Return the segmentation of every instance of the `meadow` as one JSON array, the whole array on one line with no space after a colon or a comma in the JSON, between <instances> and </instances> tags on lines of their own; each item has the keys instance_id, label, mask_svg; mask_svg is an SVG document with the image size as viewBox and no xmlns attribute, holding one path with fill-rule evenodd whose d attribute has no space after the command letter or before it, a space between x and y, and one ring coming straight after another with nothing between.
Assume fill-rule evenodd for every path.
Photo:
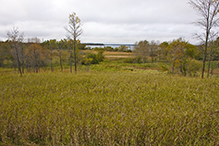
<instances>
[{"instance_id":1,"label":"meadow","mask_svg":"<svg viewBox=\"0 0 219 146\"><path fill-rule=\"evenodd\" d=\"M58 68L53 73L46 71L38 73L25 73L22 78L9 69L1 69L0 84L0 145L93 145L198 145L219 145L219 78L215 77L202 79L198 77L185 77L163 73L158 70L152 70L159 65L153 64L136 65L127 64L117 61L105 61L105 62L87 67L83 66L79 66L80 70L77 75L69 73L67 69L61 73Z\"/></svg>"}]
</instances>

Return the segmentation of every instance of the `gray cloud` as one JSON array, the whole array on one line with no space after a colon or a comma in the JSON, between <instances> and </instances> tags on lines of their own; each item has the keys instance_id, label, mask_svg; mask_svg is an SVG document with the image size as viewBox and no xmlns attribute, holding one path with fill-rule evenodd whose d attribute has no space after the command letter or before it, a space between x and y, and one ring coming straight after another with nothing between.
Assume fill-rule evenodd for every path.
<instances>
[{"instance_id":1,"label":"gray cloud","mask_svg":"<svg viewBox=\"0 0 219 146\"><path fill-rule=\"evenodd\" d=\"M0 40L6 40L6 31L14 26L18 26L20 31L24 32L26 37L37 37L47 39L60 39L65 38L66 34L64 27L68 25L68 15L74 11L81 19L83 24L82 28L84 33L79 38L84 42L93 42L116 43L134 43L138 41L146 39L149 40L155 40L166 41L180 37L183 37L192 41L192 32L200 30L190 23L196 20L197 16L192 8L188 5L188 1L182 0L158 0L154 1L144 0L72 0L53 0L49 1L45 0L9 0L5 1L1 0L0 19Z\"/></svg>"}]
</instances>

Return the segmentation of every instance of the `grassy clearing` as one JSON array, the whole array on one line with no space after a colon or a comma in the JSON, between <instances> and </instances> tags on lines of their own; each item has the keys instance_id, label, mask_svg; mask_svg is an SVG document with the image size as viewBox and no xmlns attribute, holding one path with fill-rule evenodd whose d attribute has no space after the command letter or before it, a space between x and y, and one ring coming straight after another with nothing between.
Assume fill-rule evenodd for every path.
<instances>
[{"instance_id":1,"label":"grassy clearing","mask_svg":"<svg viewBox=\"0 0 219 146\"><path fill-rule=\"evenodd\" d=\"M134 53L132 52L117 52L119 51L114 52L108 51L104 51L103 55L106 56L104 57L108 59L113 58L133 58L134 57ZM81 52L86 53L93 53L97 54L99 52L92 50L84 50Z\"/></svg>"},{"instance_id":2,"label":"grassy clearing","mask_svg":"<svg viewBox=\"0 0 219 146\"><path fill-rule=\"evenodd\" d=\"M112 52L106 51L104 52L105 58L133 58L134 57L134 53L128 52L130 53L124 52Z\"/></svg>"},{"instance_id":3,"label":"grassy clearing","mask_svg":"<svg viewBox=\"0 0 219 146\"><path fill-rule=\"evenodd\" d=\"M101 72L97 73L93 72L82 72L77 75L66 73L52 73L24 74L23 79L16 74L0 76L0 89L1 93L0 112L0 144L3 145L219 145L219 79L215 78L209 79L204 79L172 76L160 74L154 75L147 73L127 71L122 72Z\"/></svg>"}]
</instances>

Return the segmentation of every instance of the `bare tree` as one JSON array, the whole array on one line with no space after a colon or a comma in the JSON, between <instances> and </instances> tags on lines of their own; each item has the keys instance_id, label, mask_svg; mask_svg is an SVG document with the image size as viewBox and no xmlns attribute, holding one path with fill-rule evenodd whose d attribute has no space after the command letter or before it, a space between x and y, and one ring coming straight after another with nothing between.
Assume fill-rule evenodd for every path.
<instances>
[{"instance_id":1,"label":"bare tree","mask_svg":"<svg viewBox=\"0 0 219 146\"><path fill-rule=\"evenodd\" d=\"M199 20L197 20L196 24L202 27L205 31L204 35L204 39L203 40L200 34L199 37L200 38L205 42L204 49L203 67L202 68L202 78L204 78L205 64L207 56L208 43L210 38L210 35L214 35L213 34L212 28L217 27L219 23L219 18L217 18L217 14L219 13L218 5L219 7L219 0L190 0L189 3L201 16L203 18Z\"/></svg>"},{"instance_id":2,"label":"bare tree","mask_svg":"<svg viewBox=\"0 0 219 146\"><path fill-rule=\"evenodd\" d=\"M18 28L13 27L13 29L7 32L8 39L10 48L12 49L13 55L17 64L19 72L20 72L20 76L22 77L22 69L23 63L22 65L24 58L23 59L24 55L24 52L22 44L23 40L23 38L24 34L19 32Z\"/></svg>"},{"instance_id":3,"label":"bare tree","mask_svg":"<svg viewBox=\"0 0 219 146\"><path fill-rule=\"evenodd\" d=\"M69 26L65 28L68 34L67 37L72 43L73 41L72 45L73 45L74 56L75 70L75 75L77 72L77 58L76 51L77 43L77 39L82 33L81 25L81 21L79 17L77 16L75 12L73 12L73 13L69 15ZM71 59L70 64L70 72L72 72L72 52L71 50L70 61Z\"/></svg>"}]
</instances>

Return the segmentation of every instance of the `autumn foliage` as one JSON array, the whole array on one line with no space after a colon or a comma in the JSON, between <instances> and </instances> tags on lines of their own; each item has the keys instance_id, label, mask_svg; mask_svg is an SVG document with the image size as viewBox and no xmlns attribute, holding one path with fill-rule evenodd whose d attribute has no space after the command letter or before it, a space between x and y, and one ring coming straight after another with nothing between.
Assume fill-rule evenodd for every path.
<instances>
[{"instance_id":1,"label":"autumn foliage","mask_svg":"<svg viewBox=\"0 0 219 146\"><path fill-rule=\"evenodd\" d=\"M26 63L27 67L32 68L33 68L36 73L38 73L40 67L45 66L47 64L48 60L47 61L48 57L48 52L45 48L44 50L41 45L34 43L36 44L32 44L28 46L25 52L26 56Z\"/></svg>"}]
</instances>

